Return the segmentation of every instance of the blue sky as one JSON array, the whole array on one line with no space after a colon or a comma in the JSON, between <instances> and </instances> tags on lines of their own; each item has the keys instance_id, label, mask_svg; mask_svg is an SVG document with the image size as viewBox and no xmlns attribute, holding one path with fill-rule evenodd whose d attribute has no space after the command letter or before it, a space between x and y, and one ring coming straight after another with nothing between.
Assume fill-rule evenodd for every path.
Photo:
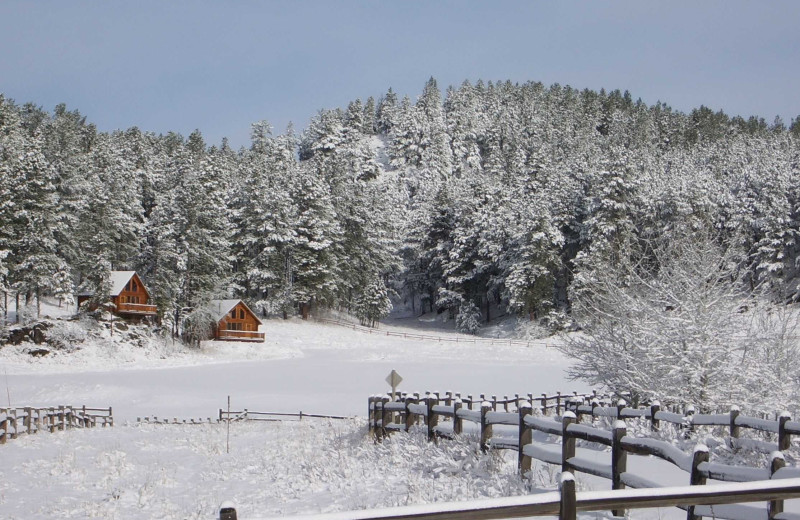
<instances>
[{"instance_id":1,"label":"blue sky","mask_svg":"<svg viewBox=\"0 0 800 520\"><path fill-rule=\"evenodd\" d=\"M524 1L351 1L347 0L266 2L246 1L1 1L0 6L0 92L20 103L31 101L50 110L60 101L79 111L104 131L135 126L154 132L177 131L186 135L198 127L211 145L226 135L234 146L248 145L251 122L267 118L280 133L291 120L300 130L319 109L343 106L355 98L380 97L390 87L415 99L431 75L443 89L468 79L557 82L579 88L626 89L650 104L660 100L684 112L702 104L734 114L763 116L769 123L780 114L787 124L800 113L800 1L678 1L554 2Z\"/></svg>"}]
</instances>

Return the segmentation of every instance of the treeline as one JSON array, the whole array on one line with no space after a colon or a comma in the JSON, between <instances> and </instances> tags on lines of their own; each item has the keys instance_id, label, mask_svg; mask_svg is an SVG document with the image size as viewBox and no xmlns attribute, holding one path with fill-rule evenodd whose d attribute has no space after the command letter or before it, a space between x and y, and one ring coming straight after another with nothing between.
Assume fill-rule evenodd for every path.
<instances>
[{"instance_id":1,"label":"treeline","mask_svg":"<svg viewBox=\"0 0 800 520\"><path fill-rule=\"evenodd\" d=\"M79 287L101 292L110 270L134 269L144 277L164 319L176 326L211 297L241 296L266 315L306 314L315 306L346 309L370 323L390 311L389 295L419 311L436 310L451 313L462 330L474 331L498 309L541 319L569 309L574 276L640 250L652 239L689 231L708 232L734 246L751 286L769 284L775 297L790 301L798 299L800 207L800 121L766 123L763 119L734 117L702 107L686 115L660 103L649 106L626 93L582 90L538 83L466 83L443 94L431 78L416 101L400 99L390 90L378 99L355 100L346 109L322 110L302 133L273 134L267 122L253 124L251 146L238 150L205 143L201 133L155 135L138 129L101 133L79 113L59 104L52 113L30 104L18 105L0 95L0 290L8 297L32 302L44 294L68 299Z\"/></svg>"}]
</instances>

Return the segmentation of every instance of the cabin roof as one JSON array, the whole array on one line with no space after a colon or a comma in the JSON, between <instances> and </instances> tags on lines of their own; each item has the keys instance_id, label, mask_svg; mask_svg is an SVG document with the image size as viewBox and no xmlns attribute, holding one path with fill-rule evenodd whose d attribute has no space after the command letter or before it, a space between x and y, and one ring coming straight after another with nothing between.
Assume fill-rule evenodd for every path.
<instances>
[{"instance_id":1,"label":"cabin roof","mask_svg":"<svg viewBox=\"0 0 800 520\"><path fill-rule=\"evenodd\" d=\"M221 300L210 300L208 306L217 321L221 320L224 317L238 304L241 303L246 308L259 324L263 323L248 306L240 299L223 299Z\"/></svg>"},{"instance_id":2,"label":"cabin roof","mask_svg":"<svg viewBox=\"0 0 800 520\"><path fill-rule=\"evenodd\" d=\"M127 284L136 273L135 271L110 271L109 280L109 292L110 296L118 296L124 289ZM78 296L94 296L94 291L87 288L85 288L78 293ZM143 290L150 295L143 283L141 283Z\"/></svg>"},{"instance_id":3,"label":"cabin roof","mask_svg":"<svg viewBox=\"0 0 800 520\"><path fill-rule=\"evenodd\" d=\"M110 293L112 296L116 296L120 294L130 280L136 273L135 271L110 271Z\"/></svg>"}]
</instances>

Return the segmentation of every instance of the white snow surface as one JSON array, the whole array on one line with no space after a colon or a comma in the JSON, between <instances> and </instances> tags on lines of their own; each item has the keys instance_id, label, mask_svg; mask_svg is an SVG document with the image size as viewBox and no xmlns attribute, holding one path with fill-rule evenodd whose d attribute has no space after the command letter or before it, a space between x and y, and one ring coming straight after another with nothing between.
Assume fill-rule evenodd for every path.
<instances>
[{"instance_id":1,"label":"white snow surface","mask_svg":"<svg viewBox=\"0 0 800 520\"><path fill-rule=\"evenodd\" d=\"M69 309L46 308L62 341L74 340L74 352L57 351L39 359L25 353L33 344L0 347L0 379L6 388L2 400L17 406L53 406L62 404L113 407L116 424L113 428L35 434L12 440L0 447L0 519L66 518L215 518L222 501L235 502L240 518L319 513L520 495L555 490L559 468L536 462L532 489L516 475L516 452L504 451L481 455L474 435L457 442L427 443L425 431L414 435L397 434L377 445L366 434L365 416L368 396L389 391L385 378L394 368L403 378L400 391L456 391L465 394L506 395L590 389L581 383L564 380L569 361L544 343L521 346L426 341L367 334L342 327L298 320L264 320L265 343L204 342L199 350L153 335L144 325L111 334L103 323L57 320L69 314ZM225 452L225 424L167 425L137 423L137 417L190 419L215 418L229 396L234 410L317 413L359 417L342 421L320 419L277 423L232 423L229 454ZM685 484L686 474L664 462L634 456L628 467L670 485ZM608 490L609 481L579 473L578 489ZM681 518L685 512L664 510L635 512L634 518ZM581 450L581 457L607 464L607 450ZM435 329L427 332L452 338L455 332ZM410 330L399 325L381 325L382 330ZM585 518L608 518L607 513L593 513ZM412 329L416 319L403 323Z\"/></svg>"},{"instance_id":2,"label":"white snow surface","mask_svg":"<svg viewBox=\"0 0 800 520\"><path fill-rule=\"evenodd\" d=\"M586 390L585 385L564 382L566 359L554 348L427 341L366 334L343 327L298 320L266 320L262 328L266 335L265 343L205 342L196 350L153 334L145 325L110 332L106 323L87 318L82 321L66 321L69 310L46 305L42 313L52 316L49 334L61 337L72 347L35 358L27 353L35 344L0 347L0 379L5 387L2 404L37 407L62 405L113 407L116 424L113 428L35 434L15 439L0 447L4 463L0 468L0 518L213 518L221 501L232 500L241 508L240 517L334 511L514 495L530 492L516 474L514 454L478 456L471 440L445 448L426 443L425 436L397 435L379 446L367 437L364 419L369 395L390 390L383 379L394 369L404 377L399 390L501 394ZM231 426L231 454L225 454L225 425L171 425L137 424L138 417L192 419L216 417L230 395L234 409L361 416L347 421L316 420L299 423L238 423Z\"/></svg>"}]
</instances>

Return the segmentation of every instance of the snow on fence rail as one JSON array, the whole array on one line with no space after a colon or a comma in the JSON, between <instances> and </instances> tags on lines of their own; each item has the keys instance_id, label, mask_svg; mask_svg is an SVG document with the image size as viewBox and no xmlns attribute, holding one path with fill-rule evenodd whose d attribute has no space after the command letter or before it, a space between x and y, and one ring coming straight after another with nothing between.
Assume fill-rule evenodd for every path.
<instances>
[{"instance_id":1,"label":"snow on fence rail","mask_svg":"<svg viewBox=\"0 0 800 520\"><path fill-rule=\"evenodd\" d=\"M511 449L517 451L519 468L523 475L531 469L533 459L560 466L563 472L583 472L611 480L613 490L659 486L627 471L627 454L653 456L668 462L688 473L690 485L705 485L707 479L731 482L751 482L800 477L799 468L787 467L782 451L790 448L792 435L800 435L800 423L791 421L790 415L784 411L775 421L742 416L734 406L728 414L696 414L691 406L682 413L663 411L657 402L646 408L629 408L621 398L612 406L602 406L600 396L595 396L588 405L584 403L588 395L557 395L555 405L551 407L552 395L533 399L542 415L533 415L532 396L487 400L483 394L479 400L448 392L443 398L436 393L427 393L425 397L405 394L393 401L387 396L373 396L368 399L369 431L379 440L393 431L409 431L419 422L424 422L429 440L461 434L464 430L464 423L470 423L478 436L481 449ZM652 438L638 438L628 435L625 419L639 419L649 421L652 430L658 430L663 422L674 424L689 434L698 426L727 427L732 445L736 445L741 429L746 428L777 436L777 442L771 445L771 462L766 469L710 463L708 449L699 443L691 456L667 442ZM603 464L575 455L577 439L611 447L610 462ZM723 514L717 509L716 518L764 518L764 511L742 506ZM537 431L562 438L560 450L547 449L548 443L534 443L532 434ZM614 421L611 431L579 422L585 416L609 418ZM782 500L771 500L765 516L770 519L785 518ZM494 425L516 426L516 436L493 437ZM704 510L695 510L689 505L689 518L701 518ZM622 516L625 511L615 510L614 515Z\"/></svg>"},{"instance_id":2,"label":"snow on fence rail","mask_svg":"<svg viewBox=\"0 0 800 520\"><path fill-rule=\"evenodd\" d=\"M57 430L61 431L72 428L89 428L99 426L105 427L114 425L112 408L92 408L84 406L78 407L67 405L45 408L25 407L0 408L0 444L4 444L10 439L16 439L19 435L36 433L40 431L54 432Z\"/></svg>"},{"instance_id":3,"label":"snow on fence rail","mask_svg":"<svg viewBox=\"0 0 800 520\"><path fill-rule=\"evenodd\" d=\"M755 508L724 505L763 501L778 502L793 498L800 498L800 478L739 484L720 484L704 486L685 486L654 489L624 489L604 492L592 491L576 492L574 477L566 471L562 476L558 491L524 496L468 501L429 504L372 510L366 510L301 516L294 518L305 520L441 520L457 518L473 520L483 520L549 516L556 516L561 520L576 520L578 511L619 510L676 506L686 509L693 508L695 513L706 510L720 519L719 511L730 511L731 516L738 514L747 515ZM220 509L219 520L237 520L237 511L231 503L224 503ZM250 518L250 520L286 520L292 517ZM782 514L774 517L787 520L794 517ZM759 518L764 515L742 517L748 520ZM723 505L712 510L709 506Z\"/></svg>"},{"instance_id":4,"label":"snow on fence rail","mask_svg":"<svg viewBox=\"0 0 800 520\"><path fill-rule=\"evenodd\" d=\"M550 344L540 341L534 341L494 338L466 338L461 336L455 335L451 337L430 335L417 333L411 333L378 329L365 326L344 321L326 318L315 318L318 322L345 327L368 334L431 341L476 344L519 346L524 346L529 347L535 345L539 345L549 348Z\"/></svg>"}]
</instances>

